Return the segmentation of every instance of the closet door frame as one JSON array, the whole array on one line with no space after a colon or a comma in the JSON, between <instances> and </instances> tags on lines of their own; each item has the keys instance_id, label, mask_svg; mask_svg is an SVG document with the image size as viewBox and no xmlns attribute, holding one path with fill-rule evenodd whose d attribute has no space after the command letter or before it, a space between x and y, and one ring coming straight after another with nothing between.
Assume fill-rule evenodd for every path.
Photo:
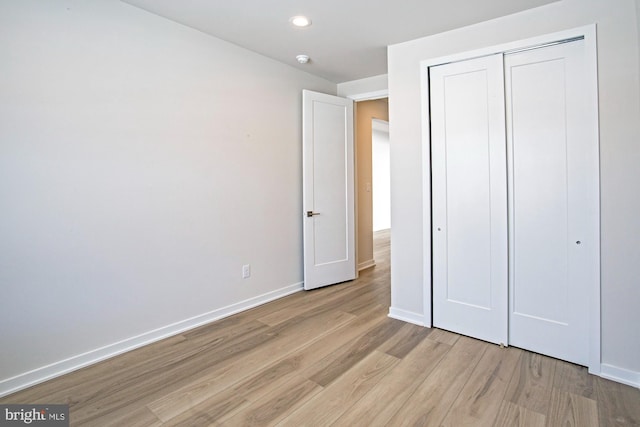
<instances>
[{"instance_id":1,"label":"closet door frame","mask_svg":"<svg viewBox=\"0 0 640 427\"><path fill-rule=\"evenodd\" d=\"M433 275L432 254L433 228L432 220L431 158L430 109L429 80L429 68L433 66L525 49L542 47L548 45L583 37L588 58L587 80L591 89L589 94L591 110L590 132L599 142L598 108L597 57L596 24L585 26L540 36L451 55L432 58L421 61L420 66L421 85L422 155L423 172L422 176L423 198L424 202L422 214L424 235L423 244L423 251L425 255L423 275L423 309L424 317L423 324L427 327L432 327L432 279ZM594 269L597 279L589 290L590 303L589 312L589 372L598 376L601 371L601 346L600 249L598 241L598 262ZM600 197L598 187L597 191L598 209ZM600 236L600 228L596 232ZM597 183L601 179L597 176Z\"/></svg>"}]
</instances>

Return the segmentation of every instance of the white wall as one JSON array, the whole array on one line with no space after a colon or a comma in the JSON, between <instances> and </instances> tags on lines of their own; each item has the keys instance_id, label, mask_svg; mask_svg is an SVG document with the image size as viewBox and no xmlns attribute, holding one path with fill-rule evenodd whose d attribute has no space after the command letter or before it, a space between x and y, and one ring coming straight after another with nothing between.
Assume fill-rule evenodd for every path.
<instances>
[{"instance_id":1,"label":"white wall","mask_svg":"<svg viewBox=\"0 0 640 427\"><path fill-rule=\"evenodd\" d=\"M636 8L636 14L637 30L636 34L638 42L639 64L640 62L640 0L635 0Z\"/></svg>"},{"instance_id":2,"label":"white wall","mask_svg":"<svg viewBox=\"0 0 640 427\"><path fill-rule=\"evenodd\" d=\"M22 0L0 2L0 338L0 395L9 390L210 319L300 289L302 279L301 96L302 88L335 94L337 85L114 0ZM241 280L241 265L251 263L252 278Z\"/></svg>"},{"instance_id":3,"label":"white wall","mask_svg":"<svg viewBox=\"0 0 640 427\"><path fill-rule=\"evenodd\" d=\"M372 119L372 182L373 194L372 199L373 221L373 231L389 229L391 225L390 218L390 149L389 126L388 122L382 120Z\"/></svg>"},{"instance_id":4,"label":"white wall","mask_svg":"<svg viewBox=\"0 0 640 427\"><path fill-rule=\"evenodd\" d=\"M419 64L421 60L448 55L590 24L597 23L598 36L601 151L601 231L602 351L603 373L640 386L640 335L637 330L640 320L640 285L640 245L638 241L640 234L640 192L636 190L640 177L640 99L639 46L635 0L564 0L528 11L475 25L389 47L389 75L392 193L392 315L418 321L423 315L423 287L430 287L429 230L423 228L423 207L429 204L423 197L423 175L428 186L428 162L424 164L421 149L421 94Z\"/></svg>"}]
</instances>

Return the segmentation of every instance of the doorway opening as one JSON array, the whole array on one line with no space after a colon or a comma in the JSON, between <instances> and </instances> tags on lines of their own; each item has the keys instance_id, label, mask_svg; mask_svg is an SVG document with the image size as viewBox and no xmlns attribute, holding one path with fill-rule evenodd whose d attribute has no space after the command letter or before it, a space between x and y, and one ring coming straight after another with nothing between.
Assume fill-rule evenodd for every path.
<instances>
[{"instance_id":1,"label":"doorway opening","mask_svg":"<svg viewBox=\"0 0 640 427\"><path fill-rule=\"evenodd\" d=\"M388 121L377 119L372 119L372 189L374 189L372 196L373 226L373 230L374 234L380 231L388 230L391 228L390 215L390 152L389 125Z\"/></svg>"},{"instance_id":2,"label":"doorway opening","mask_svg":"<svg viewBox=\"0 0 640 427\"><path fill-rule=\"evenodd\" d=\"M389 190L390 186L389 159L388 98L359 101L355 103L356 174L356 182L357 194L356 198L358 270L361 271L376 265L374 253L374 239L376 233L384 235L389 239L390 217L390 203ZM386 149L386 161L384 153Z\"/></svg>"}]
</instances>

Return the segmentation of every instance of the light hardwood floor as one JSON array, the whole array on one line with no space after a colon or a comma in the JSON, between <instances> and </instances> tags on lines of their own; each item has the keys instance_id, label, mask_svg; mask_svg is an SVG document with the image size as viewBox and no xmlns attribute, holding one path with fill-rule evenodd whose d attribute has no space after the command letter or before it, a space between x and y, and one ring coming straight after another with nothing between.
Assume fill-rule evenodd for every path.
<instances>
[{"instance_id":1,"label":"light hardwood floor","mask_svg":"<svg viewBox=\"0 0 640 427\"><path fill-rule=\"evenodd\" d=\"M357 426L640 426L640 390L589 375L585 368L515 348L504 348L438 329L428 329L387 318L390 303L389 232L377 232L375 245L377 266L361 272L359 280L308 292L302 292L128 353L0 399L0 403L70 403L71 426L83 426Z\"/></svg>"}]
</instances>

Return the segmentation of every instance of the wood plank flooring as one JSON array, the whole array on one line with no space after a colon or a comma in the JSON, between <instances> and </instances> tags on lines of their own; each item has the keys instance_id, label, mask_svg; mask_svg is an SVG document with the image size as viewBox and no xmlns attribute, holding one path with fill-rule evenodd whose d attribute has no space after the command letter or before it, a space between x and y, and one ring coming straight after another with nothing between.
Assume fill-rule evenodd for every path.
<instances>
[{"instance_id":1,"label":"wood plank flooring","mask_svg":"<svg viewBox=\"0 0 640 427\"><path fill-rule=\"evenodd\" d=\"M307 292L301 292L111 359L0 399L0 403L69 403L72 426L502 426L640 426L640 390L589 375L585 368L513 347L503 348L450 332L411 325L386 317L390 303L389 232L377 232L375 242L376 267L363 271L356 281Z\"/></svg>"}]
</instances>

